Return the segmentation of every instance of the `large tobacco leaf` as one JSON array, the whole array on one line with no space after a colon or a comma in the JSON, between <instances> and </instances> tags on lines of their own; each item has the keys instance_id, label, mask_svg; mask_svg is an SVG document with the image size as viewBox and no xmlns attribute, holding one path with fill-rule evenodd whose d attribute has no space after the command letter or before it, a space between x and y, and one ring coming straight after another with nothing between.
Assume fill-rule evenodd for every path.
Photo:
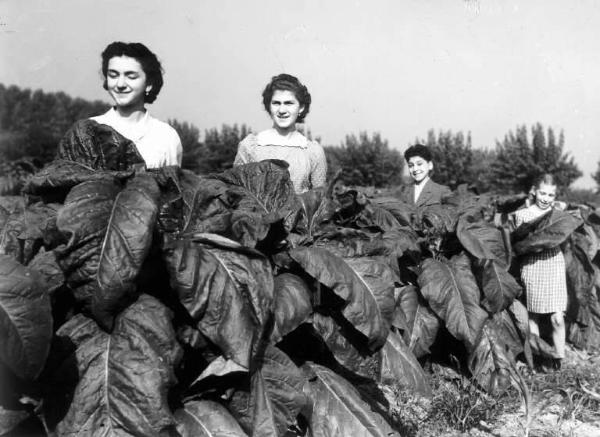
<instances>
[{"instance_id":1,"label":"large tobacco leaf","mask_svg":"<svg viewBox=\"0 0 600 437\"><path fill-rule=\"evenodd\" d=\"M171 314L159 301L147 295L141 295L138 301L129 307L118 316L113 332L109 334L100 329L94 321L80 314L70 320L58 330L57 337L62 347L58 348L61 358L52 382L64 392L68 390L60 381L75 381L76 385L64 416L60 415L56 430L59 435L94 435L101 431L102 435L111 436L137 435L142 436L162 436L174 431L175 421L168 404L168 391L175 382L174 369L181 355L171 323ZM57 399L47 399L48 403L62 404L65 397ZM77 373L72 376L69 371Z\"/></svg>"},{"instance_id":2,"label":"large tobacco leaf","mask_svg":"<svg viewBox=\"0 0 600 437\"><path fill-rule=\"evenodd\" d=\"M402 288L398 300L398 304L406 318L407 328L403 333L403 337L406 344L416 357L420 358L430 353L430 347L434 344L441 324L438 318L422 299L414 286L409 285Z\"/></svg>"},{"instance_id":3,"label":"large tobacco leaf","mask_svg":"<svg viewBox=\"0 0 600 437\"><path fill-rule=\"evenodd\" d=\"M310 428L314 437L342 436L367 437L382 437L399 436L400 434L394 431L382 416L374 412L370 406L362 399L360 394L354 386L337 374L323 366L311 363L307 363L302 367L310 382L311 397L313 401L313 411L310 420Z\"/></svg>"},{"instance_id":4,"label":"large tobacco leaf","mask_svg":"<svg viewBox=\"0 0 600 437\"><path fill-rule=\"evenodd\" d=\"M494 259L488 259L475 261L475 270L480 288L482 293L481 306L492 314L499 313L508 307L522 292L522 288L513 276L508 272L504 263Z\"/></svg>"},{"instance_id":5,"label":"large tobacco leaf","mask_svg":"<svg viewBox=\"0 0 600 437\"><path fill-rule=\"evenodd\" d=\"M28 265L29 268L35 271L40 275L48 293L52 295L56 290L64 284L65 280L65 275L58 262L55 250L50 251L46 251L42 248L36 255ZM62 250L65 246L60 246L57 250Z\"/></svg>"},{"instance_id":6,"label":"large tobacco leaf","mask_svg":"<svg viewBox=\"0 0 600 437\"><path fill-rule=\"evenodd\" d=\"M445 323L448 330L454 337L464 342L468 349L472 348L487 316L486 312L479 306L479 300L480 292L471 270L468 258L464 254L455 257L449 262L438 261L430 258L425 260L422 265L422 271L418 279L421 291L432 309Z\"/></svg>"},{"instance_id":7,"label":"large tobacco leaf","mask_svg":"<svg viewBox=\"0 0 600 437\"><path fill-rule=\"evenodd\" d=\"M152 243L152 235L158 211L157 203L159 194L157 183L150 174L138 174L126 184L125 188L117 195L113 204L102 245L95 279L98 289L92 299L92 312L99 323L106 329L111 329L115 316L128 302L127 294L131 293L135 288L134 282L137 277Z\"/></svg>"},{"instance_id":8,"label":"large tobacco leaf","mask_svg":"<svg viewBox=\"0 0 600 437\"><path fill-rule=\"evenodd\" d=\"M134 170L98 170L83 163L74 161L57 159L50 163L41 170L29 178L24 190L27 194L44 195L67 190L83 182L98 180L117 181L123 181L133 176Z\"/></svg>"},{"instance_id":9,"label":"large tobacco leaf","mask_svg":"<svg viewBox=\"0 0 600 437\"><path fill-rule=\"evenodd\" d=\"M523 224L513 232L513 248L516 254L521 255L532 253L536 253L559 246L582 224L582 220L568 213L555 209L553 209L539 218L531 222Z\"/></svg>"},{"instance_id":10,"label":"large tobacco leaf","mask_svg":"<svg viewBox=\"0 0 600 437\"><path fill-rule=\"evenodd\" d=\"M381 359L379 373L380 382L384 384L397 384L403 388L412 390L425 396L431 396L432 392L426 374L414 355L405 343L400 334L392 329L381 352Z\"/></svg>"},{"instance_id":11,"label":"large tobacco leaf","mask_svg":"<svg viewBox=\"0 0 600 437\"><path fill-rule=\"evenodd\" d=\"M247 437L247 435L242 429L235 419L224 406L216 402L208 400L186 402L183 407L175 412L175 418L177 422L177 430L182 437Z\"/></svg>"},{"instance_id":12,"label":"large tobacco leaf","mask_svg":"<svg viewBox=\"0 0 600 437\"><path fill-rule=\"evenodd\" d=\"M274 277L274 309L275 323L271 337L272 343L277 343L281 338L294 330L309 318L313 310L311 298L312 293L307 284L299 277L290 273L284 273Z\"/></svg>"},{"instance_id":13,"label":"large tobacco leaf","mask_svg":"<svg viewBox=\"0 0 600 437\"><path fill-rule=\"evenodd\" d=\"M325 223L329 222L333 217L336 211L338 205L329 195L325 188L317 188L297 195L300 206L300 213L294 231L304 236L310 241L319 235L322 231L321 227Z\"/></svg>"},{"instance_id":14,"label":"large tobacco leaf","mask_svg":"<svg viewBox=\"0 0 600 437\"><path fill-rule=\"evenodd\" d=\"M256 370L251 376L250 390L238 390L234 395L228 407L240 423L246 432L255 436L282 436L286 434L287 430L297 424L297 417L300 412L310 407L310 400L304 392L306 378L300 370L285 353L273 346L267 346Z\"/></svg>"},{"instance_id":15,"label":"large tobacco leaf","mask_svg":"<svg viewBox=\"0 0 600 437\"><path fill-rule=\"evenodd\" d=\"M273 293L273 277L269 261L258 252L242 248L238 250L220 248L215 246L188 240L180 240L173 243L173 247L164 252L170 278L171 286L201 332L221 349L226 358L234 360L238 364L249 370L254 350L259 341L269 333L268 329L272 325Z\"/></svg>"},{"instance_id":16,"label":"large tobacco leaf","mask_svg":"<svg viewBox=\"0 0 600 437\"><path fill-rule=\"evenodd\" d=\"M391 215L400 226L410 226L412 222L412 218L416 211L415 207L393 197L377 197L370 200L371 217L376 224L392 224L395 222L389 219L388 214Z\"/></svg>"},{"instance_id":17,"label":"large tobacco leaf","mask_svg":"<svg viewBox=\"0 0 600 437\"><path fill-rule=\"evenodd\" d=\"M456 208L450 205L443 205L437 204L422 208L417 210L416 219L417 224L428 233L432 233L438 235L442 235L455 233L458 219L458 213Z\"/></svg>"},{"instance_id":18,"label":"large tobacco leaf","mask_svg":"<svg viewBox=\"0 0 600 437\"><path fill-rule=\"evenodd\" d=\"M228 193L231 197L236 198L236 209L248 213L256 213L266 216L273 216L283 219L286 230L290 230L294 227L300 209L300 205L287 170L287 163L279 160L267 160L256 163L251 163L235 167L219 174L213 175L213 177L228 184Z\"/></svg>"},{"instance_id":19,"label":"large tobacco leaf","mask_svg":"<svg viewBox=\"0 0 600 437\"><path fill-rule=\"evenodd\" d=\"M41 279L34 271L20 264L9 256L0 255L0 339L0 359L19 377L28 380L33 380L39 375L44 366L49 349L52 336L53 321L49 296L44 289Z\"/></svg>"},{"instance_id":20,"label":"large tobacco leaf","mask_svg":"<svg viewBox=\"0 0 600 437\"><path fill-rule=\"evenodd\" d=\"M120 171L143 168L145 164L134 143L117 132L113 128L90 119L77 121L65 135L59 143L57 154L57 159L73 161L83 164L96 170L116 170Z\"/></svg>"},{"instance_id":21,"label":"large tobacco leaf","mask_svg":"<svg viewBox=\"0 0 600 437\"><path fill-rule=\"evenodd\" d=\"M459 218L456 231L456 235L463 246L470 254L479 259L493 259L505 265L508 265L508 255L505 246L501 230L497 228L492 224L480 218L476 218L472 216L463 214Z\"/></svg>"},{"instance_id":22,"label":"large tobacco leaf","mask_svg":"<svg viewBox=\"0 0 600 437\"><path fill-rule=\"evenodd\" d=\"M385 264L369 258L351 258L343 259L324 249L301 247L290 251L290 255L307 273L332 290L344 303L342 314L357 330L367 337L369 348L373 351L383 346L391 325L395 307L394 296L394 276L392 270Z\"/></svg>"}]
</instances>

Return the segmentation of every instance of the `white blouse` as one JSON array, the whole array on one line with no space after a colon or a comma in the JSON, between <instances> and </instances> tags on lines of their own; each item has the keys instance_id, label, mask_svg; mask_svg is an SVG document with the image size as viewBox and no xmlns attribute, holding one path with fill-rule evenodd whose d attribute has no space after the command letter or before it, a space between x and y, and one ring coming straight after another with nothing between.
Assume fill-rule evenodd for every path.
<instances>
[{"instance_id":1,"label":"white blouse","mask_svg":"<svg viewBox=\"0 0 600 437\"><path fill-rule=\"evenodd\" d=\"M144 160L147 168L156 168L174 165L181 166L182 158L182 145L178 134L170 125L153 117L146 111L142 119L137 123L133 127L123 121L113 107L105 113L99 116L91 117L96 122L110 126L126 138L134 142L140 154Z\"/></svg>"}]
</instances>

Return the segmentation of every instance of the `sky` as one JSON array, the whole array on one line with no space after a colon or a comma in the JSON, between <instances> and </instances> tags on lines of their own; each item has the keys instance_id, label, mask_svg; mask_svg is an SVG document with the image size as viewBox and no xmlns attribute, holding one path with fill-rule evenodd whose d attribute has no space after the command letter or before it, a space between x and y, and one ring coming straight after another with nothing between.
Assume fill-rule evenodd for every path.
<instances>
[{"instance_id":1,"label":"sky","mask_svg":"<svg viewBox=\"0 0 600 437\"><path fill-rule=\"evenodd\" d=\"M429 129L471 132L474 147L493 147L510 129L539 122L565 134L565 147L585 175L573 184L580 188L596 187L591 177L600 159L600 2L589 0L296 0L292 2L268 0L0 0L0 83L47 91L63 91L72 96L111 101L101 86L100 53L113 40L144 42L162 60L166 84L149 111L156 117L191 122L202 131L225 124L245 123L257 131L271 126L261 103L262 90L272 76L284 72L296 75L309 88L313 101L306 123L314 135L321 137L323 145L339 145L348 133L380 132L392 147L403 150L418 137L424 139Z\"/></svg>"}]
</instances>

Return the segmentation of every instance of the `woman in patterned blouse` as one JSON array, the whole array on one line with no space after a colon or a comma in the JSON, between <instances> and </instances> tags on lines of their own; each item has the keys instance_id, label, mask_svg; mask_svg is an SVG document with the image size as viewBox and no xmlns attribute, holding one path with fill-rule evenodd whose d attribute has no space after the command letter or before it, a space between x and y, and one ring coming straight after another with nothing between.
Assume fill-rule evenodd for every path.
<instances>
[{"instance_id":1,"label":"woman in patterned blouse","mask_svg":"<svg viewBox=\"0 0 600 437\"><path fill-rule=\"evenodd\" d=\"M325 184L327 168L325 155L322 147L318 142L309 140L296 129L296 123L301 123L309 112L311 101L311 96L307 89L296 77L286 74L281 74L272 78L263 92L263 105L273 121L273 127L256 134L250 134L240 142L234 164L237 165L269 159L279 159L287 162L291 180L297 193L301 193Z\"/></svg>"}]
</instances>

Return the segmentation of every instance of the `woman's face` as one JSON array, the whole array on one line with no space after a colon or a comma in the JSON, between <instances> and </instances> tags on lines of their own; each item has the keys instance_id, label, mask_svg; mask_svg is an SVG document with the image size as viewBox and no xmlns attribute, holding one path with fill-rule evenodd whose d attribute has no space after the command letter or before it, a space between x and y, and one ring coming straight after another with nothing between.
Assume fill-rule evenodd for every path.
<instances>
[{"instance_id":1,"label":"woman's face","mask_svg":"<svg viewBox=\"0 0 600 437\"><path fill-rule=\"evenodd\" d=\"M113 99L117 107L126 108L143 108L144 104L144 97L146 92L150 91L151 85L147 84L146 75L142 68L141 64L134 58L126 56L119 56L110 58L108 64L106 82L109 94Z\"/></svg>"},{"instance_id":2,"label":"woman's face","mask_svg":"<svg viewBox=\"0 0 600 437\"><path fill-rule=\"evenodd\" d=\"M303 109L293 92L286 90L275 90L271 99L270 106L270 114L276 128L286 131L294 128L297 119Z\"/></svg>"},{"instance_id":3,"label":"woman's face","mask_svg":"<svg viewBox=\"0 0 600 437\"><path fill-rule=\"evenodd\" d=\"M413 156L408 160L408 164L409 172L411 176L416 183L420 183L428 176L430 172L433 168L433 163L419 156Z\"/></svg>"},{"instance_id":4,"label":"woman's face","mask_svg":"<svg viewBox=\"0 0 600 437\"><path fill-rule=\"evenodd\" d=\"M535 194L535 203L537 207L543 210L547 209L553 206L556 196L556 192L557 186L548 184L542 183L536 188Z\"/></svg>"}]
</instances>

